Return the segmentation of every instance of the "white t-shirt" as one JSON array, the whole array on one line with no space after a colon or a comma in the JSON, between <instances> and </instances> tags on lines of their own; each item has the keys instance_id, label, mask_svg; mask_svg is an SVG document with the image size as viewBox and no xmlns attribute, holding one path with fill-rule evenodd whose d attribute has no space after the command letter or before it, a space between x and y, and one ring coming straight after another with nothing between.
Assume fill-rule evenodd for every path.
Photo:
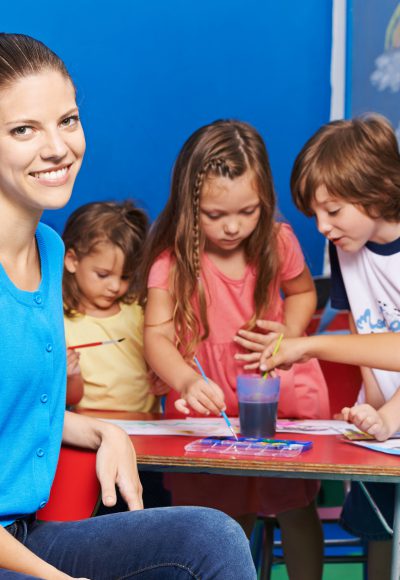
<instances>
[{"instance_id":1,"label":"white t-shirt","mask_svg":"<svg viewBox=\"0 0 400 580\"><path fill-rule=\"evenodd\" d=\"M360 251L353 253L344 251L330 244L330 250L332 273L332 288L331 292L332 304L334 308L351 310L358 334L390 332L400 332L400 238L392 242L385 244L379 244L369 241ZM374 375L385 399L389 400L400 386L400 372L395 372L372 369ZM400 356L400 352L393 352L393 357ZM360 392L359 402L364 400Z\"/></svg>"}]
</instances>

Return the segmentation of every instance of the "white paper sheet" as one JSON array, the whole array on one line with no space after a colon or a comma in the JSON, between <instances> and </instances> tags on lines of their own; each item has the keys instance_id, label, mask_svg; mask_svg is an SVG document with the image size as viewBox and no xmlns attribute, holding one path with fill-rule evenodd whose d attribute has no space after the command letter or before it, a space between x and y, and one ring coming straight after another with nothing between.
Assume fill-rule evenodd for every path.
<instances>
[{"instance_id":1,"label":"white paper sheet","mask_svg":"<svg viewBox=\"0 0 400 580\"><path fill-rule=\"evenodd\" d=\"M342 434L352 426L348 422L344 421L330 420L290 420L280 419L277 423L277 432L290 433L300 433L318 435L329 435Z\"/></svg>"},{"instance_id":2,"label":"white paper sheet","mask_svg":"<svg viewBox=\"0 0 400 580\"><path fill-rule=\"evenodd\" d=\"M194 436L204 437L209 436L231 436L231 433L222 418L182 418L184 419L144 421L106 420L122 427L129 435L171 435ZM321 435L341 434L349 429L349 423L344 421L324 420L284 420L282 419L277 421L277 432L282 433L299 433ZM230 418L230 420L235 432L239 433L239 418Z\"/></svg>"},{"instance_id":3,"label":"white paper sheet","mask_svg":"<svg viewBox=\"0 0 400 580\"><path fill-rule=\"evenodd\" d=\"M129 435L169 435L192 436L206 437L211 436L233 436L223 418L188 418L186 419L167 420L143 421L145 420L134 421L116 420L102 419L117 425L126 431ZM230 420L235 432L239 433L239 420L235 417Z\"/></svg>"},{"instance_id":4,"label":"white paper sheet","mask_svg":"<svg viewBox=\"0 0 400 580\"><path fill-rule=\"evenodd\" d=\"M356 445L376 451L388 454L400 455L400 439L390 439L384 442L374 441L347 441L350 443Z\"/></svg>"}]
</instances>

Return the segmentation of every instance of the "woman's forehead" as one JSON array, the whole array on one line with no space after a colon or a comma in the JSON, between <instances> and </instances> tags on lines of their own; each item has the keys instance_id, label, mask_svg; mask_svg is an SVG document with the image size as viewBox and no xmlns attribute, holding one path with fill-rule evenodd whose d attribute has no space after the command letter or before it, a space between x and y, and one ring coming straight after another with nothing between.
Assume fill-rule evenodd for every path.
<instances>
[{"instance_id":1,"label":"woman's forehead","mask_svg":"<svg viewBox=\"0 0 400 580\"><path fill-rule=\"evenodd\" d=\"M44 70L40 72L26 76L19 77L2 88L0 86L0 108L2 112L2 116L6 114L10 118L22 116L34 119L36 115L42 115L44 110L49 111L56 111L76 107L75 90L71 80L60 72L55 70Z\"/></svg>"}]
</instances>

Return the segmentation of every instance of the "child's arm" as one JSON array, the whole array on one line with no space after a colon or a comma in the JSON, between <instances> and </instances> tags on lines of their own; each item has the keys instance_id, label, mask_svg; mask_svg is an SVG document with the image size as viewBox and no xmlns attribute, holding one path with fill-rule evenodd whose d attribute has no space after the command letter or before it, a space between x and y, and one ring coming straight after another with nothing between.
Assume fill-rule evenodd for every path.
<instances>
[{"instance_id":1,"label":"child's arm","mask_svg":"<svg viewBox=\"0 0 400 580\"><path fill-rule=\"evenodd\" d=\"M116 485L117 485L130 510L143 509L142 494L142 489L137 469L135 450L128 435L120 428L109 423L67 411L65 415L63 434L63 442L72 445L97 450L96 461L96 472L101 486L102 500L105 506L114 506L116 502Z\"/></svg>"},{"instance_id":2,"label":"child's arm","mask_svg":"<svg viewBox=\"0 0 400 580\"><path fill-rule=\"evenodd\" d=\"M371 369L361 364L361 370L364 388L365 402L370 405L376 409L379 409L385 402L382 392L376 379ZM349 326L352 334L357 334L356 325L353 317L351 313L349 313Z\"/></svg>"},{"instance_id":3,"label":"child's arm","mask_svg":"<svg viewBox=\"0 0 400 580\"><path fill-rule=\"evenodd\" d=\"M286 338L302 336L305 332L315 311L317 303L317 298L315 286L311 275L308 268L305 266L303 272L295 278L282 282L281 288L284 294L284 320L285 330L284 334Z\"/></svg>"},{"instance_id":4,"label":"child's arm","mask_svg":"<svg viewBox=\"0 0 400 580\"><path fill-rule=\"evenodd\" d=\"M372 435L378 440L384 441L396 432L400 426L399 409L400 411L400 390L397 390L393 397L388 401L378 410L368 404L356 405L350 408L345 407L342 412L344 419L356 425L359 429Z\"/></svg>"},{"instance_id":5,"label":"child's arm","mask_svg":"<svg viewBox=\"0 0 400 580\"><path fill-rule=\"evenodd\" d=\"M149 288L145 312L144 335L144 350L146 359L149 365L164 382L179 393L184 401L188 403L195 411L205 414L212 412L218 415L225 406L223 393L219 386L212 381L206 382L183 358L175 344L175 332L172 320L174 307L173 301L168 291L156 288ZM177 407L180 412L188 412L183 403L177 402Z\"/></svg>"},{"instance_id":6,"label":"child's arm","mask_svg":"<svg viewBox=\"0 0 400 580\"><path fill-rule=\"evenodd\" d=\"M256 323L258 328L263 331L259 333L240 330L234 340L249 351L250 353L239 353L235 355L235 359L247 362L245 369L257 369L260 363L260 357L264 350L271 346L273 348L280 334L282 334L286 337L294 337L301 336L305 331L316 308L316 293L314 284L310 272L306 266L302 273L297 277L287 281L282 284L282 289L285 295L284 306L284 322L280 323L275 321L263 320L258 320Z\"/></svg>"},{"instance_id":7,"label":"child's arm","mask_svg":"<svg viewBox=\"0 0 400 580\"><path fill-rule=\"evenodd\" d=\"M260 357L259 365L262 371L270 371L276 368L286 369L296 362L305 362L311 358L317 358L328 361L378 368L391 371L400 371L400 357L395 355L400 349L400 333L386 333L359 335L352 334L346 335L318 335L293 339L284 339L281 344L278 353L273 357L274 343L264 349L260 340L261 334L241 330L239 334L248 339L241 339L246 348L246 340L254 342L258 340L259 347L263 351ZM258 362L255 366L250 364L250 368L257 368Z\"/></svg>"},{"instance_id":8,"label":"child's arm","mask_svg":"<svg viewBox=\"0 0 400 580\"><path fill-rule=\"evenodd\" d=\"M79 365L79 353L76 351L67 349L67 390L66 403L68 406L77 404L82 399L84 391L84 384Z\"/></svg>"}]
</instances>

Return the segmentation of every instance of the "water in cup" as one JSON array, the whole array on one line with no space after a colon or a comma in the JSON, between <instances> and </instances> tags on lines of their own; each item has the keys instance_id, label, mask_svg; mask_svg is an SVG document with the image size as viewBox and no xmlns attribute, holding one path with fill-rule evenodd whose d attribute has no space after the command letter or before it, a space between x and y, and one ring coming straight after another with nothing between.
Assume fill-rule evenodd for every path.
<instances>
[{"instance_id":1,"label":"water in cup","mask_svg":"<svg viewBox=\"0 0 400 580\"><path fill-rule=\"evenodd\" d=\"M239 413L241 434L246 437L254 437L259 438L272 437L275 433L278 402L279 397L280 377L272 377L264 378L259 375L241 375L237 377L237 391L239 403Z\"/></svg>"}]
</instances>

